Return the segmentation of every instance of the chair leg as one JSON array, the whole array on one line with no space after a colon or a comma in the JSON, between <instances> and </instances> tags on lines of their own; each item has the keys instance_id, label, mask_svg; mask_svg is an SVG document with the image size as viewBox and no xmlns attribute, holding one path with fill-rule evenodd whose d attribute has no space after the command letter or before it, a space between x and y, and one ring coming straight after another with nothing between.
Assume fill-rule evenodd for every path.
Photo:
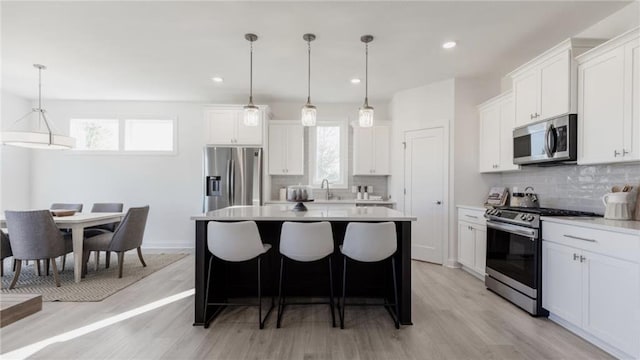
<instances>
[{"instance_id":1,"label":"chair leg","mask_svg":"<svg viewBox=\"0 0 640 360\"><path fill-rule=\"evenodd\" d=\"M284 309L284 301L282 293L283 278L284 264L284 257L282 256L281 255L280 268L279 284L278 301L277 326L277 328L281 328L281 321Z\"/></svg>"},{"instance_id":2,"label":"chair leg","mask_svg":"<svg viewBox=\"0 0 640 360\"><path fill-rule=\"evenodd\" d=\"M95 262L94 267L94 271L98 271L99 265L99 261L100 253L99 251L95 251L94 254L94 260Z\"/></svg>"},{"instance_id":3,"label":"chair leg","mask_svg":"<svg viewBox=\"0 0 640 360\"><path fill-rule=\"evenodd\" d=\"M119 274L118 278L122 278L123 274L123 268L124 252L118 252L118 258Z\"/></svg>"},{"instance_id":4,"label":"chair leg","mask_svg":"<svg viewBox=\"0 0 640 360\"><path fill-rule=\"evenodd\" d=\"M332 327L336 327L335 318L335 313L334 309L335 307L334 300L333 285L332 264L332 260L330 255L328 259L329 265L329 277L330 295L329 304L331 312L332 323Z\"/></svg>"},{"instance_id":5,"label":"chair leg","mask_svg":"<svg viewBox=\"0 0 640 360\"><path fill-rule=\"evenodd\" d=\"M4 276L4 260L2 260L4 259L0 260L0 277L3 276Z\"/></svg>"},{"instance_id":6,"label":"chair leg","mask_svg":"<svg viewBox=\"0 0 640 360\"><path fill-rule=\"evenodd\" d=\"M52 259L48 259L47 262L51 262L52 269L53 271L53 275L56 286L56 287L60 287L60 282L58 274L57 265L55 261L55 258L50 258Z\"/></svg>"},{"instance_id":7,"label":"chair leg","mask_svg":"<svg viewBox=\"0 0 640 360\"><path fill-rule=\"evenodd\" d=\"M105 258L105 267L107 270L110 266L110 257L111 253L110 251L106 251Z\"/></svg>"},{"instance_id":8,"label":"chair leg","mask_svg":"<svg viewBox=\"0 0 640 360\"><path fill-rule=\"evenodd\" d=\"M16 261L17 260L13 259L13 265L12 265L14 273L16 270Z\"/></svg>"},{"instance_id":9,"label":"chair leg","mask_svg":"<svg viewBox=\"0 0 640 360\"><path fill-rule=\"evenodd\" d=\"M342 298L342 305L340 309L340 324L341 329L344 329L344 319L345 315L344 314L346 305L345 301L346 289L346 280L347 260L346 256L344 256L343 265L343 277Z\"/></svg>"},{"instance_id":10,"label":"chair leg","mask_svg":"<svg viewBox=\"0 0 640 360\"><path fill-rule=\"evenodd\" d=\"M90 254L91 253L87 251L83 251L82 260L82 267L81 271L82 277L85 277L88 273L88 261Z\"/></svg>"},{"instance_id":11,"label":"chair leg","mask_svg":"<svg viewBox=\"0 0 640 360\"><path fill-rule=\"evenodd\" d=\"M41 275L40 260L34 260L36 265L36 271L38 276L42 276Z\"/></svg>"},{"instance_id":12,"label":"chair leg","mask_svg":"<svg viewBox=\"0 0 640 360\"><path fill-rule=\"evenodd\" d=\"M264 323L262 320L262 297L261 276L261 256L258 256L257 261L257 268L258 288L258 292L259 308L258 315L259 325L259 329L263 329L264 327Z\"/></svg>"},{"instance_id":13,"label":"chair leg","mask_svg":"<svg viewBox=\"0 0 640 360\"><path fill-rule=\"evenodd\" d=\"M395 316L394 321L396 329L400 329L399 322L399 312L398 293L397 284L396 273L395 258L392 257L391 262L392 266L393 284L394 288Z\"/></svg>"},{"instance_id":14,"label":"chair leg","mask_svg":"<svg viewBox=\"0 0 640 360\"><path fill-rule=\"evenodd\" d=\"M45 272L46 276L49 276L50 268L50 260L48 259L46 259L44 260L45 264Z\"/></svg>"},{"instance_id":15,"label":"chair leg","mask_svg":"<svg viewBox=\"0 0 640 360\"><path fill-rule=\"evenodd\" d=\"M63 272L66 264L66 258L67 254L61 256L61 267L60 271Z\"/></svg>"},{"instance_id":16,"label":"chair leg","mask_svg":"<svg viewBox=\"0 0 640 360\"><path fill-rule=\"evenodd\" d=\"M142 263L143 267L146 267L146 264L143 258L141 251L141 247L138 247L137 249L137 253L141 263Z\"/></svg>"},{"instance_id":17,"label":"chair leg","mask_svg":"<svg viewBox=\"0 0 640 360\"><path fill-rule=\"evenodd\" d=\"M15 260L16 262L16 264L14 276L12 281L9 287L9 289L14 289L20 274L22 262L22 260Z\"/></svg>"},{"instance_id":18,"label":"chair leg","mask_svg":"<svg viewBox=\"0 0 640 360\"><path fill-rule=\"evenodd\" d=\"M208 328L209 326L209 322L207 316L207 312L209 300L209 296L211 277L211 270L213 258L213 256L211 256L209 262L209 264L207 274L207 285L205 289L205 298L203 315L204 321L204 328Z\"/></svg>"}]
</instances>

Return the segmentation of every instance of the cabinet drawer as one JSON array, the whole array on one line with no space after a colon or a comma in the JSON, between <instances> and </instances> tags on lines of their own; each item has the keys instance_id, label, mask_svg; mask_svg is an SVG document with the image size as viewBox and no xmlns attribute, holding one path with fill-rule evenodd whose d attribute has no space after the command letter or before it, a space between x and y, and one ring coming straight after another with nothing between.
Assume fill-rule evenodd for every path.
<instances>
[{"instance_id":1,"label":"cabinet drawer","mask_svg":"<svg viewBox=\"0 0 640 360\"><path fill-rule=\"evenodd\" d=\"M458 220L463 221L474 223L480 225L486 225L486 220L484 217L484 211L480 210L474 210L462 208L458 208Z\"/></svg>"},{"instance_id":2,"label":"cabinet drawer","mask_svg":"<svg viewBox=\"0 0 640 360\"><path fill-rule=\"evenodd\" d=\"M634 235L622 234L603 230L599 230L543 221L542 227L543 239L546 241L550 241L584 250L635 262L640 262L640 239Z\"/></svg>"}]
</instances>

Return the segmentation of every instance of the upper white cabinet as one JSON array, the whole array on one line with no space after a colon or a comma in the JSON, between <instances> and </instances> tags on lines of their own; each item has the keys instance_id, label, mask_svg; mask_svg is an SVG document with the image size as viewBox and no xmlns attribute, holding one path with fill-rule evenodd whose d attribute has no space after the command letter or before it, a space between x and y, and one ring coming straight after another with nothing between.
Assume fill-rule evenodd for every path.
<instances>
[{"instance_id":1,"label":"upper white cabinet","mask_svg":"<svg viewBox=\"0 0 640 360\"><path fill-rule=\"evenodd\" d=\"M515 121L516 127L568 113L575 113L577 106L577 87L576 64L574 57L601 43L603 40L587 39L568 39L520 67L510 74L513 81L513 91L515 111Z\"/></svg>"},{"instance_id":2,"label":"upper white cabinet","mask_svg":"<svg viewBox=\"0 0 640 360\"><path fill-rule=\"evenodd\" d=\"M479 169L480 172L498 172L518 170L519 166L513 164L513 139L512 132L515 126L514 115L513 97L511 91L479 105L480 128Z\"/></svg>"},{"instance_id":3,"label":"upper white cabinet","mask_svg":"<svg viewBox=\"0 0 640 360\"><path fill-rule=\"evenodd\" d=\"M366 128L355 126L353 128L354 137L353 154L353 175L390 175L390 126L386 125L377 125L372 127Z\"/></svg>"},{"instance_id":4,"label":"upper white cabinet","mask_svg":"<svg viewBox=\"0 0 640 360\"><path fill-rule=\"evenodd\" d=\"M260 115L260 121L258 126L245 126L243 120L244 114L241 107L211 107L204 110L206 144L219 145L262 145L263 141L263 127L265 115L265 110L261 108Z\"/></svg>"},{"instance_id":5,"label":"upper white cabinet","mask_svg":"<svg viewBox=\"0 0 640 360\"><path fill-rule=\"evenodd\" d=\"M577 58L578 66L578 119L579 123L578 164L589 164L636 161L640 159L640 29L635 29L595 48Z\"/></svg>"},{"instance_id":6,"label":"upper white cabinet","mask_svg":"<svg viewBox=\"0 0 640 360\"><path fill-rule=\"evenodd\" d=\"M304 129L302 125L293 124L284 122L272 122L269 126L269 149L268 156L269 170L269 175L304 175Z\"/></svg>"}]
</instances>

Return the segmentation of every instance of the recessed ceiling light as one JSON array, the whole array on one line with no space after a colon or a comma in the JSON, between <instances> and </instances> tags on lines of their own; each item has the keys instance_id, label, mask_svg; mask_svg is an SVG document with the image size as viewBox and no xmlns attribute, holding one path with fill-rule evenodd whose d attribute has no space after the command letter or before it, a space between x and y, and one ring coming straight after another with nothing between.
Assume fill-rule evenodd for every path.
<instances>
[{"instance_id":1,"label":"recessed ceiling light","mask_svg":"<svg viewBox=\"0 0 640 360\"><path fill-rule=\"evenodd\" d=\"M454 41L450 41L443 43L442 47L445 49L450 49L456 47L457 43Z\"/></svg>"},{"instance_id":2,"label":"recessed ceiling light","mask_svg":"<svg viewBox=\"0 0 640 360\"><path fill-rule=\"evenodd\" d=\"M358 78L353 78L349 81L353 84L358 84L362 81Z\"/></svg>"},{"instance_id":3,"label":"recessed ceiling light","mask_svg":"<svg viewBox=\"0 0 640 360\"><path fill-rule=\"evenodd\" d=\"M212 80L213 82L218 83L222 83L224 81L222 77L215 76L217 77L213 77Z\"/></svg>"}]
</instances>

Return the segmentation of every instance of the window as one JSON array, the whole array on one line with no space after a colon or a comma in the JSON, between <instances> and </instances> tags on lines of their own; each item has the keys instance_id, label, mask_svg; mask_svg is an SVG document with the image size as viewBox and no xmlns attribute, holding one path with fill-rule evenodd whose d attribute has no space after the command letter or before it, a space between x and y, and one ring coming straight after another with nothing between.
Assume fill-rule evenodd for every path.
<instances>
[{"instance_id":1,"label":"window","mask_svg":"<svg viewBox=\"0 0 640 360\"><path fill-rule=\"evenodd\" d=\"M315 187L319 187L325 178L330 182L332 188L347 188L347 144L348 130L346 125L346 121L323 121L317 123L317 126L309 128L309 149L310 159L309 163L310 185Z\"/></svg>"},{"instance_id":2,"label":"window","mask_svg":"<svg viewBox=\"0 0 640 360\"><path fill-rule=\"evenodd\" d=\"M70 119L70 135L76 139L76 146L75 151L81 152L128 153L143 154L176 153L176 121L172 119L151 119L127 118L125 119Z\"/></svg>"}]
</instances>

